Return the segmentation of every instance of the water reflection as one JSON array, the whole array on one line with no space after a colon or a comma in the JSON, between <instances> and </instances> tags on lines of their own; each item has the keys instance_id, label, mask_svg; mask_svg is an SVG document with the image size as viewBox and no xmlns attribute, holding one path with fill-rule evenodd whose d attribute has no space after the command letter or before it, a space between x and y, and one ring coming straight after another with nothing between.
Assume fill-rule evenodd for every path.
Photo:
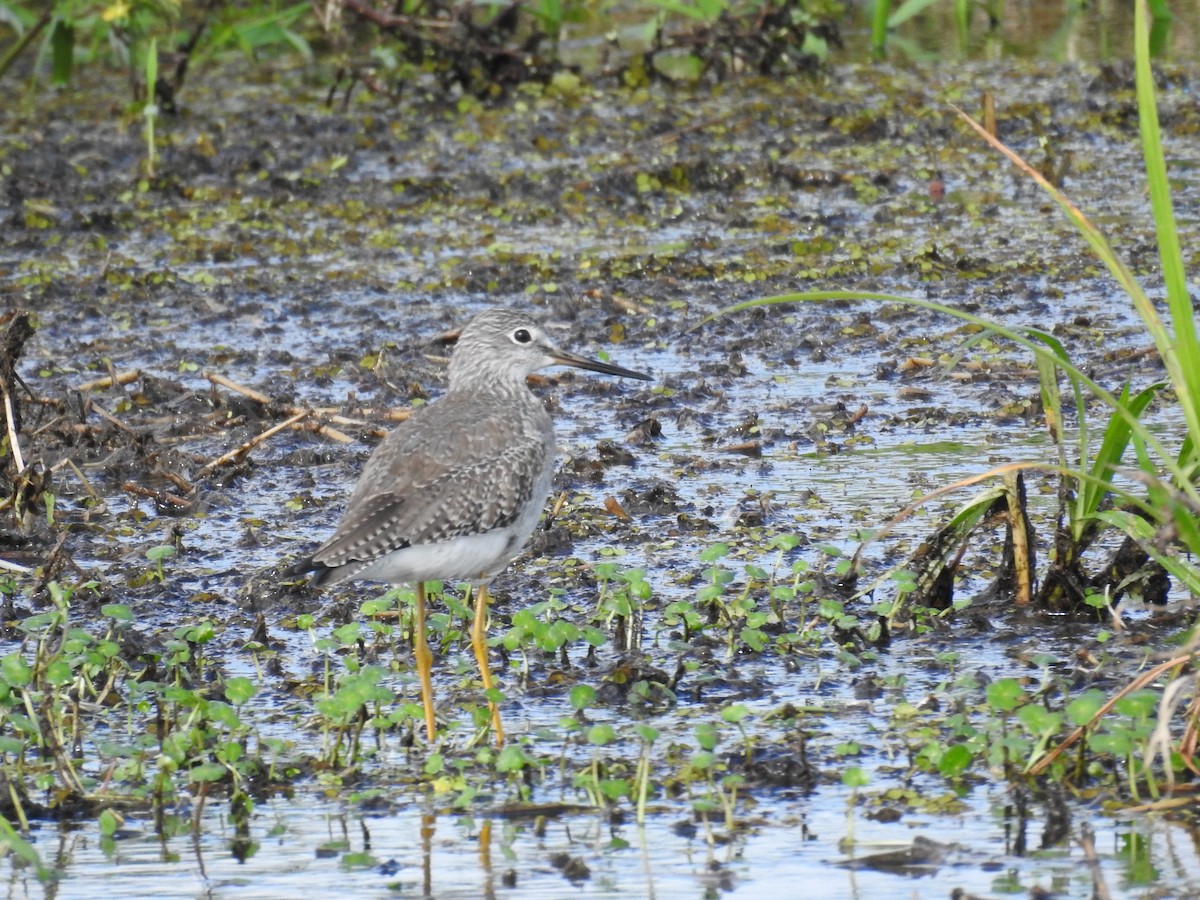
<instances>
[{"instance_id":1,"label":"water reflection","mask_svg":"<svg viewBox=\"0 0 1200 900\"><path fill-rule=\"evenodd\" d=\"M918 816L888 825L857 812L854 828L859 857L899 859L915 849L938 847L936 855L922 854L922 865L846 865L838 846L847 834L848 792L830 788L806 799L765 800L734 835L700 822L651 817L643 829L591 809L545 806L539 815L490 814L473 817L420 805L372 813L310 798L265 800L248 817L239 818L223 803L211 802L194 824L181 816L177 834L159 837L130 820L113 841L102 839L94 825L42 829L34 844L59 877L40 885L32 870L8 859L8 897L94 898L99 884L109 897L218 898L235 896L251 900L325 895L365 897L418 896L423 898L696 897L793 896L805 884L831 900L879 897L944 898L956 889L979 896L1041 889L1063 898L1088 898L1098 889L1116 897L1170 883L1178 896L1200 895L1200 831L1186 824L1149 819L1113 824L1103 820L1073 826L1027 856L1010 842L1025 828L1055 829L1044 811L1024 811L1031 818L1015 821L1016 807L998 796L967 795L968 810L959 818Z\"/></svg>"},{"instance_id":2,"label":"water reflection","mask_svg":"<svg viewBox=\"0 0 1200 900\"><path fill-rule=\"evenodd\" d=\"M1133 4L1102 0L1092 3L1048 3L1037 0L1009 0L1003 3L968 4L966 23L959 21L956 3L933 3L892 30L889 36L888 57L899 60L995 60L1011 58L1049 60L1059 62L1107 62L1132 59ZM1193 58L1200 47L1200 5L1193 3L1171 3L1171 19L1152 23L1151 45L1158 59L1183 62ZM845 30L847 58L862 59L869 50L871 4L857 5ZM893 11L902 5L893 2Z\"/></svg>"}]
</instances>

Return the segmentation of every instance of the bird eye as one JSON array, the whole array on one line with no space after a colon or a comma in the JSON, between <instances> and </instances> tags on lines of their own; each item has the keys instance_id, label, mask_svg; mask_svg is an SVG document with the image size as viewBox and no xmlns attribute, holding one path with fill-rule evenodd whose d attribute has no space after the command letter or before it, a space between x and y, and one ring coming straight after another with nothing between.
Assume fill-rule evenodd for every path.
<instances>
[{"instance_id":1,"label":"bird eye","mask_svg":"<svg viewBox=\"0 0 1200 900\"><path fill-rule=\"evenodd\" d=\"M521 328L514 331L512 335L513 341L519 344L527 344L531 342L532 336L528 330L523 328Z\"/></svg>"}]
</instances>

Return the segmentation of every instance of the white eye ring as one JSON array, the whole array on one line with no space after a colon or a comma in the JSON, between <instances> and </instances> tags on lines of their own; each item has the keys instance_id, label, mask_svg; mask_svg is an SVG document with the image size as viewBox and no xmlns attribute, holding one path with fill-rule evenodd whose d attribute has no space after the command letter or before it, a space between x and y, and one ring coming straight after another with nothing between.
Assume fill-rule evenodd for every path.
<instances>
[{"instance_id":1,"label":"white eye ring","mask_svg":"<svg viewBox=\"0 0 1200 900\"><path fill-rule=\"evenodd\" d=\"M529 330L524 328L517 328L512 334L512 340L518 344L529 344L533 339Z\"/></svg>"}]
</instances>

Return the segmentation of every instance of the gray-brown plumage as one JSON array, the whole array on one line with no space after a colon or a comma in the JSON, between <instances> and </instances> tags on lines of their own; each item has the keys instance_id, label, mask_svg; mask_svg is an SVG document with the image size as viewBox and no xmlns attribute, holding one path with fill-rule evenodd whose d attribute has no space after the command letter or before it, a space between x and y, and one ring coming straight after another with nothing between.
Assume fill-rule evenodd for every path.
<instances>
[{"instance_id":1,"label":"gray-brown plumage","mask_svg":"<svg viewBox=\"0 0 1200 900\"><path fill-rule=\"evenodd\" d=\"M476 316L463 331L450 361L448 394L419 411L389 434L372 454L354 490L336 532L293 571L313 571L313 585L335 584L352 578L415 585L418 590L417 652L430 739L434 737L431 690L424 655L424 581L468 581L478 585L475 628L471 636L486 688L491 686L483 630L486 617L486 582L520 551L535 527L550 487L556 446L552 419L526 384L526 376L549 365L567 365L614 375L648 380L648 376L562 350L552 342L534 318L513 310L492 310ZM500 737L498 714L493 721Z\"/></svg>"}]
</instances>

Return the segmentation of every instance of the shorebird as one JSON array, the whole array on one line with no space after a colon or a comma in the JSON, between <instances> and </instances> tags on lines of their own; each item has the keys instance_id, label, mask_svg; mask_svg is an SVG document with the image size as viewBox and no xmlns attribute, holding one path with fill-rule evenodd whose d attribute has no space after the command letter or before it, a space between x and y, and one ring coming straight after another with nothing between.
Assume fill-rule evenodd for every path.
<instances>
[{"instance_id":1,"label":"shorebird","mask_svg":"<svg viewBox=\"0 0 1200 900\"><path fill-rule=\"evenodd\" d=\"M427 642L425 582L436 580L470 583L476 592L471 642L485 692L493 688L486 641L487 583L519 553L535 528L551 486L556 444L552 420L541 401L528 387L526 376L548 366L564 365L621 377L650 380L650 376L560 349L533 317L514 310L497 309L478 314L462 331L450 360L448 393L396 427L370 456L333 535L310 556L290 568L292 573L312 572L311 585L322 586L357 579L415 586L416 604L413 640L428 739L434 742L436 733L431 675L432 654ZM504 741L498 707L489 697L491 722L498 745Z\"/></svg>"}]
</instances>

